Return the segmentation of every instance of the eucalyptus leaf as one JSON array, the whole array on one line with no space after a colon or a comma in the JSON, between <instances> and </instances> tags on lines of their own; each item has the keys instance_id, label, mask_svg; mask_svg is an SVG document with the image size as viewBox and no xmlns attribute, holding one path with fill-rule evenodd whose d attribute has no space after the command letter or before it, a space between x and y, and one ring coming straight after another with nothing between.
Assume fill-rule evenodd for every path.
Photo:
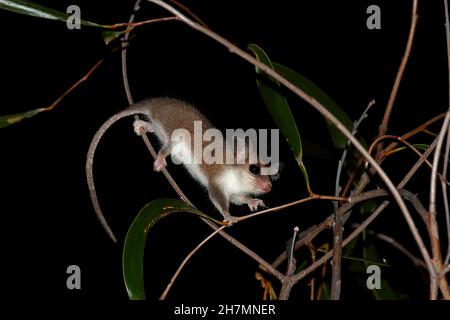
<instances>
[{"instance_id":1,"label":"eucalyptus leaf","mask_svg":"<svg viewBox=\"0 0 450 320\"><path fill-rule=\"evenodd\" d=\"M146 298L145 294L143 264L145 247L147 236L154 225L161 219L175 212L186 212L193 213L199 216L218 222L217 220L211 218L190 205L178 199L164 198L154 200L143 207L131 225L127 233L123 249L122 262L123 276L128 295L131 300L143 300Z\"/></svg>"},{"instance_id":2,"label":"eucalyptus leaf","mask_svg":"<svg viewBox=\"0 0 450 320\"><path fill-rule=\"evenodd\" d=\"M26 118L30 118L41 112L46 111L46 108L38 108L40 109L36 109L20 113L1 116L0 117L0 128L3 128L17 123L25 119Z\"/></svg>"},{"instance_id":3,"label":"eucalyptus leaf","mask_svg":"<svg viewBox=\"0 0 450 320\"><path fill-rule=\"evenodd\" d=\"M256 80L259 91L263 101L279 129L287 141L302 172L309 193L312 194L308 174L302 158L303 156L303 151L301 138L297 126L286 98L279 90L280 86L279 82L266 74L258 68L256 68L256 73L261 77ZM254 44L250 44L247 48L255 54L257 60L263 63L272 69L274 68L267 54L258 46Z\"/></svg>"},{"instance_id":4,"label":"eucalyptus leaf","mask_svg":"<svg viewBox=\"0 0 450 320\"><path fill-rule=\"evenodd\" d=\"M103 31L101 35L106 45L110 44L109 43L123 35L126 32L124 31L119 31L105 30L107 31Z\"/></svg>"},{"instance_id":5,"label":"eucalyptus leaf","mask_svg":"<svg viewBox=\"0 0 450 320\"><path fill-rule=\"evenodd\" d=\"M25 15L41 18L53 20L66 21L70 15L64 12L52 9L42 5L37 4L31 1L25 0L0 0L0 9L2 9L13 12ZM80 22L82 25L96 27L103 27L105 26L96 23L85 20L81 20Z\"/></svg>"},{"instance_id":6,"label":"eucalyptus leaf","mask_svg":"<svg viewBox=\"0 0 450 320\"><path fill-rule=\"evenodd\" d=\"M402 300L407 298L407 296L403 294L394 291L391 287L388 281L381 274L380 285L380 289L374 289L370 290L374 296L376 300ZM377 248L373 243L369 243L366 239L365 244L363 251L364 259L371 260L380 261L380 260ZM372 263L365 263L366 268ZM366 275L370 277L370 274ZM380 271L383 272L383 269Z\"/></svg>"},{"instance_id":7,"label":"eucalyptus leaf","mask_svg":"<svg viewBox=\"0 0 450 320\"><path fill-rule=\"evenodd\" d=\"M343 123L344 126L351 131L353 126L353 123L347 114L338 106L336 102L321 89L308 79L297 72L281 64L274 62L273 65L274 69L285 78L301 89L307 94L311 96L319 102L339 120ZM343 149L346 147L348 139L331 123L327 121L327 125L331 139L336 148Z\"/></svg>"}]
</instances>

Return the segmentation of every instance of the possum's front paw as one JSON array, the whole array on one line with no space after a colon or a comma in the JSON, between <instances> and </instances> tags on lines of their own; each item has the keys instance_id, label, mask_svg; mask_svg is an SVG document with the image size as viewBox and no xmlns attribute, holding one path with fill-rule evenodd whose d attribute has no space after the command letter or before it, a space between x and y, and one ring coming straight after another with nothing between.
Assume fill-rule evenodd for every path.
<instances>
[{"instance_id":1,"label":"possum's front paw","mask_svg":"<svg viewBox=\"0 0 450 320\"><path fill-rule=\"evenodd\" d=\"M234 216L229 215L225 217L224 222L228 225L226 226L230 226L239 221L239 218Z\"/></svg>"},{"instance_id":2,"label":"possum's front paw","mask_svg":"<svg viewBox=\"0 0 450 320\"><path fill-rule=\"evenodd\" d=\"M162 169L166 167L167 163L164 156L161 156L159 153L155 161L154 162L154 170L158 172L162 170Z\"/></svg>"},{"instance_id":3,"label":"possum's front paw","mask_svg":"<svg viewBox=\"0 0 450 320\"><path fill-rule=\"evenodd\" d=\"M136 135L140 136L141 134L141 129L144 129L145 132L152 132L154 131L151 124L147 121L141 120L135 120L133 123L134 131L136 134Z\"/></svg>"},{"instance_id":4,"label":"possum's front paw","mask_svg":"<svg viewBox=\"0 0 450 320\"><path fill-rule=\"evenodd\" d=\"M258 208L259 207L266 207L263 201L263 200L254 198L256 199L249 198L247 201L247 204L252 212L256 211Z\"/></svg>"}]
</instances>

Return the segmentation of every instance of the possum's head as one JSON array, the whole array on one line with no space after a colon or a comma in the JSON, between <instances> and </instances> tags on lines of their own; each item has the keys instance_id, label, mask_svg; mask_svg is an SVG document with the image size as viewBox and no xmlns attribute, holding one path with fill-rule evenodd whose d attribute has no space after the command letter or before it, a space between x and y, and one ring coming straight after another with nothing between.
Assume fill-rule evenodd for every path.
<instances>
[{"instance_id":1,"label":"possum's head","mask_svg":"<svg viewBox=\"0 0 450 320\"><path fill-rule=\"evenodd\" d=\"M272 186L270 176L265 175L261 175L261 165L257 164L235 164L230 166L229 166L220 174L219 183L224 192L229 195L258 195L266 193L270 191Z\"/></svg>"}]
</instances>

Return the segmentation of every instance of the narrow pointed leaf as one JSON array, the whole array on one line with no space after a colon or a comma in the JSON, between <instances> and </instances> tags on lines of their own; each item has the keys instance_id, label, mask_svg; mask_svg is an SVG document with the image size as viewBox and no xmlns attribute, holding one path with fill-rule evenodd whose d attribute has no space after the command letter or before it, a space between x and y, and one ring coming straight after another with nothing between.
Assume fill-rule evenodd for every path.
<instances>
[{"instance_id":1,"label":"narrow pointed leaf","mask_svg":"<svg viewBox=\"0 0 450 320\"><path fill-rule=\"evenodd\" d=\"M36 109L28 111L22 113L0 116L0 128L3 128L17 123L25 119L26 118L30 118L41 112L46 111L46 109L44 108L38 108L40 109Z\"/></svg>"},{"instance_id":2,"label":"narrow pointed leaf","mask_svg":"<svg viewBox=\"0 0 450 320\"><path fill-rule=\"evenodd\" d=\"M42 5L37 4L31 1L25 0L0 0L0 9L2 9L13 12L30 16L47 19L53 20L66 21L70 15L64 12L52 9ZM95 27L104 27L101 25L93 22L82 20L79 22L83 25Z\"/></svg>"},{"instance_id":3,"label":"narrow pointed leaf","mask_svg":"<svg viewBox=\"0 0 450 320\"><path fill-rule=\"evenodd\" d=\"M193 213L202 217L218 222L218 221L209 217L193 207L178 199L163 198L155 200L144 206L134 220L127 233L123 249L122 262L123 274L124 280L128 295L131 300L145 300L145 297L143 264L145 247L147 236L154 225L161 219L175 212L186 212Z\"/></svg>"},{"instance_id":4,"label":"narrow pointed leaf","mask_svg":"<svg viewBox=\"0 0 450 320\"><path fill-rule=\"evenodd\" d=\"M297 72L281 64L273 62L273 66L275 70L288 80L301 89L307 94L313 97L326 108L350 130L352 130L353 123L348 116L337 104L337 103L322 90L312 82ZM344 149L347 143L347 138L332 124L327 121L328 129L335 148Z\"/></svg>"},{"instance_id":5,"label":"narrow pointed leaf","mask_svg":"<svg viewBox=\"0 0 450 320\"><path fill-rule=\"evenodd\" d=\"M300 158L302 155L302 145L300 135L286 98L275 88L281 85L275 80L267 76L273 82L274 86L271 86L262 81L257 78L257 85L261 96L265 104L278 127L288 142L290 147L296 158ZM248 47L255 55L258 60L273 69L273 66L269 58L261 48L254 44L250 44ZM265 75L260 69L256 68L257 75Z\"/></svg>"},{"instance_id":6,"label":"narrow pointed leaf","mask_svg":"<svg viewBox=\"0 0 450 320\"><path fill-rule=\"evenodd\" d=\"M376 289L370 290L374 296L376 300L403 300L407 298L407 296L403 294L394 291L391 287L388 281L381 276L380 283L380 289ZM374 244L366 241L363 251L364 258L368 260L380 261L380 260L377 248ZM365 263L366 268L373 263Z\"/></svg>"},{"instance_id":7,"label":"narrow pointed leaf","mask_svg":"<svg viewBox=\"0 0 450 320\"><path fill-rule=\"evenodd\" d=\"M308 174L302 158L303 152L301 137L287 100L285 96L281 94L279 90L280 86L279 82L267 75L258 68L256 68L256 73L267 79L269 83L257 79L257 85L263 101L272 117L283 135L287 141L302 172L309 193L312 194ZM268 56L261 48L254 44L251 44L247 47L255 54L256 59L273 69L273 66Z\"/></svg>"},{"instance_id":8,"label":"narrow pointed leaf","mask_svg":"<svg viewBox=\"0 0 450 320\"><path fill-rule=\"evenodd\" d=\"M126 31L119 31L105 30L107 31L103 31L101 35L106 45L107 45L114 40L122 36L125 32Z\"/></svg>"}]
</instances>

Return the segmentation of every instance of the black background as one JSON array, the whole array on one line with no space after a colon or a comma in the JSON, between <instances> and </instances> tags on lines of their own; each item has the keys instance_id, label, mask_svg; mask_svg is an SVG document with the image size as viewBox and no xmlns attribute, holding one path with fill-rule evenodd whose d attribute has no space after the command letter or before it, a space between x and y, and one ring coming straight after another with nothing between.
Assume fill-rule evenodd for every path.
<instances>
[{"instance_id":1,"label":"black background","mask_svg":"<svg viewBox=\"0 0 450 320\"><path fill-rule=\"evenodd\" d=\"M100 59L106 56L106 61L89 79L64 99L56 109L0 131L1 158L1 233L3 275L9 295L20 297L109 298L127 299L121 272L121 246L129 225L140 208L152 199L176 196L162 176L152 171L152 161L141 140L135 137L129 120L120 121L103 139L96 154L95 177L103 211L119 239L119 245L110 241L96 219L89 197L84 173L85 157L91 138L105 119L127 106L121 75L120 52L109 54L98 30L86 27L71 31L62 23L0 11L1 43L1 115L48 106ZM310 79L330 95L353 119L357 118L370 100L375 98L376 104L360 131L369 140L376 134L404 48L409 30L411 1L208 1L182 1L217 32L244 49L250 42L260 45L273 60L291 67ZM216 43L178 22L166 22L138 28L129 47L129 80L135 100L162 95L174 96L192 102L220 128L275 128L260 99L255 83L254 68ZM443 6L440 1L422 1L419 8L419 24L413 49L392 117L390 134L401 134L415 127L428 118L445 110L448 95ZM169 295L173 301L215 301L226 298L260 300L263 292L254 277L258 265L218 236L196 254L183 271ZM194 216L178 214L161 221L148 238L145 271L148 298L156 300L185 255L211 231ZM324 219L332 210L331 202L300 206L238 225L229 232L270 261L283 251L295 225L303 229ZM70 4L80 4L83 19L107 24L127 21L134 1L39 1L62 12ZM380 251L393 266L386 272L392 286L416 299L427 298L427 290L417 270L396 252L380 243ZM280 159L287 165L272 193L265 197L266 204L274 206L306 196L302 178L283 140ZM326 127L318 113L295 97L289 96L302 136L328 147L332 146ZM332 195L338 152L333 159L319 159L306 155L305 160L315 192ZM400 236L412 251L418 252L399 212L392 206L374 223L374 228ZM169 165L180 186L198 207L215 214L206 194L182 169ZM400 155L385 165L395 182L405 174L414 158ZM66 287L66 267L72 264L80 265L82 272L82 290L69 291ZM370 299L372 295L344 276L343 299ZM382 30L368 30L366 8L371 4L380 5L382 12ZM427 204L428 172L424 168L410 186ZM168 15L153 5L144 3L138 20ZM309 289L303 284L293 291L292 299L307 300ZM232 213L247 213L247 208L233 207Z\"/></svg>"}]
</instances>

